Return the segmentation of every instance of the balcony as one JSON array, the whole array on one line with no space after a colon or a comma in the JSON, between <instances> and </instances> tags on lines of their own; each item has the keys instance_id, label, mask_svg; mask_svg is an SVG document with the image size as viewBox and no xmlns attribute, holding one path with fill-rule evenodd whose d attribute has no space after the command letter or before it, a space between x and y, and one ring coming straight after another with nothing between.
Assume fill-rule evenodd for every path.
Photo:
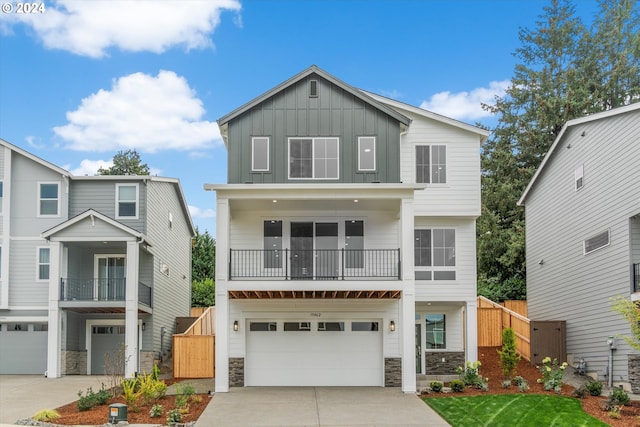
<instances>
[{"instance_id":1,"label":"balcony","mask_svg":"<svg viewBox=\"0 0 640 427\"><path fill-rule=\"evenodd\" d=\"M640 292L640 264L632 264L632 282L633 280L632 286L633 292Z\"/></svg>"},{"instance_id":2,"label":"balcony","mask_svg":"<svg viewBox=\"0 0 640 427\"><path fill-rule=\"evenodd\" d=\"M238 250L230 249L229 264L229 280L401 280L400 257L400 249L365 249L361 250L343 249L324 249L304 250L290 249L274 250L242 249Z\"/></svg>"},{"instance_id":3,"label":"balcony","mask_svg":"<svg viewBox=\"0 0 640 427\"><path fill-rule=\"evenodd\" d=\"M125 301L126 278L112 279L103 279L93 278L87 279L61 278L60 297L60 301L113 302L120 302ZM152 308L152 288L144 283L138 282L138 302Z\"/></svg>"}]
</instances>

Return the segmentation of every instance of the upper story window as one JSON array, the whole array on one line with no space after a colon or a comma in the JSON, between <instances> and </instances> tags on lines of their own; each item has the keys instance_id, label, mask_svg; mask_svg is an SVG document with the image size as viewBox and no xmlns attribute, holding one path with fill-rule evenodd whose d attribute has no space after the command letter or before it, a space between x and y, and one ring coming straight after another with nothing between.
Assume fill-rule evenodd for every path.
<instances>
[{"instance_id":1,"label":"upper story window","mask_svg":"<svg viewBox=\"0 0 640 427\"><path fill-rule=\"evenodd\" d=\"M339 175L339 163L338 150L339 142L338 138L289 138L289 179L338 179Z\"/></svg>"},{"instance_id":2,"label":"upper story window","mask_svg":"<svg viewBox=\"0 0 640 427\"><path fill-rule=\"evenodd\" d=\"M59 183L39 183L39 193L38 216L59 216L59 206L60 202L59 195Z\"/></svg>"},{"instance_id":3,"label":"upper story window","mask_svg":"<svg viewBox=\"0 0 640 427\"><path fill-rule=\"evenodd\" d=\"M318 81L316 80L310 80L309 83L309 96L312 97L318 97Z\"/></svg>"},{"instance_id":4,"label":"upper story window","mask_svg":"<svg viewBox=\"0 0 640 427\"><path fill-rule=\"evenodd\" d=\"M430 280L432 276L434 280L455 280L455 271L449 267L456 267L455 248L455 229L416 229L414 232L414 265L417 267L433 267L433 276L420 274L420 279Z\"/></svg>"},{"instance_id":5,"label":"upper story window","mask_svg":"<svg viewBox=\"0 0 640 427\"><path fill-rule=\"evenodd\" d=\"M252 171L269 171L269 137L252 137Z\"/></svg>"},{"instance_id":6,"label":"upper story window","mask_svg":"<svg viewBox=\"0 0 640 427\"><path fill-rule=\"evenodd\" d=\"M116 184L116 218L125 218L134 219L138 217L138 184Z\"/></svg>"},{"instance_id":7,"label":"upper story window","mask_svg":"<svg viewBox=\"0 0 640 427\"><path fill-rule=\"evenodd\" d=\"M609 229L605 231L600 233L587 239L583 241L584 255L588 254L596 250L609 245L610 243L610 236Z\"/></svg>"},{"instance_id":8,"label":"upper story window","mask_svg":"<svg viewBox=\"0 0 640 427\"><path fill-rule=\"evenodd\" d=\"M583 165L581 165L575 170L574 174L575 182L575 190L577 191L579 190L583 187L584 183L584 169Z\"/></svg>"},{"instance_id":9,"label":"upper story window","mask_svg":"<svg viewBox=\"0 0 640 427\"><path fill-rule=\"evenodd\" d=\"M358 137L358 171L376 171L376 141L375 137Z\"/></svg>"},{"instance_id":10,"label":"upper story window","mask_svg":"<svg viewBox=\"0 0 640 427\"><path fill-rule=\"evenodd\" d=\"M38 247L37 250L37 281L44 281L49 280L50 274L50 249L45 247Z\"/></svg>"},{"instance_id":11,"label":"upper story window","mask_svg":"<svg viewBox=\"0 0 640 427\"><path fill-rule=\"evenodd\" d=\"M416 183L422 183L443 184L447 182L446 177L446 145L416 145Z\"/></svg>"}]
</instances>

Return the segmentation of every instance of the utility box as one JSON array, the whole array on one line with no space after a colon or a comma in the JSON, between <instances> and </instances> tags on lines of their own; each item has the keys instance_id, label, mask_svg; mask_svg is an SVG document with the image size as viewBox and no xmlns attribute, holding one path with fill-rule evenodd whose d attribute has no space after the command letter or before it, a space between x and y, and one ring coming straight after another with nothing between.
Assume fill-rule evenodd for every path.
<instances>
[{"instance_id":1,"label":"utility box","mask_svg":"<svg viewBox=\"0 0 640 427\"><path fill-rule=\"evenodd\" d=\"M116 424L121 421L127 422L128 410L127 405L120 403L115 403L110 405L109 406L109 415L108 422L112 424Z\"/></svg>"}]
</instances>

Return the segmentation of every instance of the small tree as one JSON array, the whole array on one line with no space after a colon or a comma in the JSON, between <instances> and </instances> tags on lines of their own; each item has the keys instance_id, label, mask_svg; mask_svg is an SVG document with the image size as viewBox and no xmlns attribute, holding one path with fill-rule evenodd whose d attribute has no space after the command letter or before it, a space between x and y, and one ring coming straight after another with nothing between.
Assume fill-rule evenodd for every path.
<instances>
[{"instance_id":1,"label":"small tree","mask_svg":"<svg viewBox=\"0 0 640 427\"><path fill-rule=\"evenodd\" d=\"M125 151L120 151L113 156L113 165L109 168L99 168L98 173L100 175L149 175L150 171L148 166L146 163L142 163L140 156L135 149L133 150L129 149Z\"/></svg>"},{"instance_id":2,"label":"small tree","mask_svg":"<svg viewBox=\"0 0 640 427\"><path fill-rule=\"evenodd\" d=\"M511 378L521 357L517 352L515 332L510 328L505 328L502 333L502 340L503 344L501 349L497 351L500 357L500 365L504 375L507 378Z\"/></svg>"},{"instance_id":3,"label":"small tree","mask_svg":"<svg viewBox=\"0 0 640 427\"><path fill-rule=\"evenodd\" d=\"M619 313L630 325L632 336L623 336L626 342L634 349L640 352L640 310L636 302L630 300L619 295L612 298L613 308L614 311Z\"/></svg>"}]
</instances>

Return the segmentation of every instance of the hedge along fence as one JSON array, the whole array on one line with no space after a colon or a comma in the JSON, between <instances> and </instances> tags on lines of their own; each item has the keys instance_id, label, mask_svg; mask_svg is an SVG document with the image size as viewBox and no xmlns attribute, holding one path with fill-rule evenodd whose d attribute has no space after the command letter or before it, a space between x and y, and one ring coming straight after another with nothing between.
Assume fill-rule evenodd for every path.
<instances>
[{"instance_id":1,"label":"hedge along fence","mask_svg":"<svg viewBox=\"0 0 640 427\"><path fill-rule=\"evenodd\" d=\"M530 320L526 317L514 311L492 301L482 296L478 296L477 320L478 326L478 347L498 347L502 345L502 331L506 328L513 328L516 338L517 351L527 361L531 361L530 336Z\"/></svg>"}]
</instances>

